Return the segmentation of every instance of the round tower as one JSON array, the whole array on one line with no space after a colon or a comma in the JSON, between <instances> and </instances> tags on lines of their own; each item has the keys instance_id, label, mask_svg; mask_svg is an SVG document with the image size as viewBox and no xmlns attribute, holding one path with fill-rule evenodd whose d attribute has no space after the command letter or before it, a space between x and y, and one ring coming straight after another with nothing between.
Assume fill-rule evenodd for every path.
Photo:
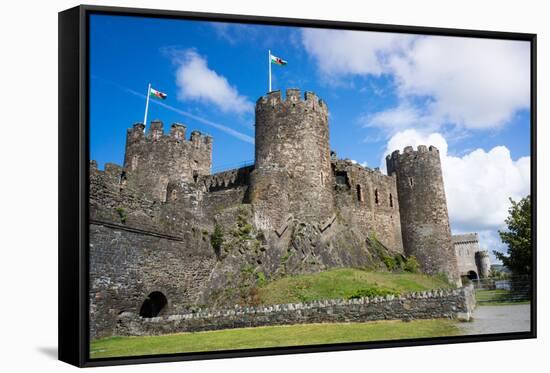
<instances>
[{"instance_id":1,"label":"round tower","mask_svg":"<svg viewBox=\"0 0 550 373\"><path fill-rule=\"evenodd\" d=\"M198 176L210 174L212 154L212 137L203 135L197 131L192 132L189 140L186 140L186 127L178 122L171 125L169 134L165 134L162 121L155 120L150 123L149 130L145 133L145 124L137 123L127 131L126 145L124 163L124 169L129 183L143 192L148 194L156 200L165 201L168 181L175 180L193 183Z\"/></svg>"},{"instance_id":2,"label":"round tower","mask_svg":"<svg viewBox=\"0 0 550 373\"><path fill-rule=\"evenodd\" d=\"M287 89L285 100L281 96L281 91L274 91L260 98L256 103L255 144L255 166L251 176L251 187L250 200L254 207L256 225L262 228L277 229L291 216L311 222L321 222L332 215L334 208L332 191L333 179L331 169L329 140L328 111L326 104L313 93L307 91L302 99L299 89Z\"/></svg>"},{"instance_id":3,"label":"round tower","mask_svg":"<svg viewBox=\"0 0 550 373\"><path fill-rule=\"evenodd\" d=\"M481 279L484 279L489 277L490 273L491 265L488 251L484 250L475 253L475 259L478 270L479 275Z\"/></svg>"},{"instance_id":4,"label":"round tower","mask_svg":"<svg viewBox=\"0 0 550 373\"><path fill-rule=\"evenodd\" d=\"M398 150L387 156L386 161L389 175L396 174L396 178L404 249L407 255L414 255L418 260L424 272L430 274L444 273L452 283L460 284L460 278L454 249L451 234L439 152L436 147L420 145L416 151L410 146L406 147L401 155Z\"/></svg>"}]
</instances>

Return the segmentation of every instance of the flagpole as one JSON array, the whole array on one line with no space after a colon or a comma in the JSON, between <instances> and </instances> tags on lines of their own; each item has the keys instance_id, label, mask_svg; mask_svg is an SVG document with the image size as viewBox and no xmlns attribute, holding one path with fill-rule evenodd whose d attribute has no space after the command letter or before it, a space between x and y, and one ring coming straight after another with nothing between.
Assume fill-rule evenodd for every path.
<instances>
[{"instance_id":1,"label":"flagpole","mask_svg":"<svg viewBox=\"0 0 550 373\"><path fill-rule=\"evenodd\" d=\"M272 88L271 77L271 53L269 49L268 51L268 58L269 76L269 89L268 93L271 92Z\"/></svg>"},{"instance_id":2,"label":"flagpole","mask_svg":"<svg viewBox=\"0 0 550 373\"><path fill-rule=\"evenodd\" d=\"M151 84L149 82L146 98L146 105L145 110L144 119L143 123L146 128L147 125L147 118L149 101L151 88Z\"/></svg>"}]
</instances>

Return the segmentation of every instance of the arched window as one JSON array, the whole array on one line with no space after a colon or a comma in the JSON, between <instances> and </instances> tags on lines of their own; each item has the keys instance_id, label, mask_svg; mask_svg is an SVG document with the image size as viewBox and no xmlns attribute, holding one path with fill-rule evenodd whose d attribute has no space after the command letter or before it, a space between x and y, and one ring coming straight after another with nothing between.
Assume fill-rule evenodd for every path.
<instances>
[{"instance_id":1,"label":"arched window","mask_svg":"<svg viewBox=\"0 0 550 373\"><path fill-rule=\"evenodd\" d=\"M167 303L167 299L164 294L158 291L156 291L149 294L142 304L139 315L142 317L149 318L158 316L161 312L166 307Z\"/></svg>"},{"instance_id":2,"label":"arched window","mask_svg":"<svg viewBox=\"0 0 550 373\"><path fill-rule=\"evenodd\" d=\"M379 202L379 198L378 191L376 188L374 192L375 194L375 204L377 204L378 206Z\"/></svg>"},{"instance_id":3,"label":"arched window","mask_svg":"<svg viewBox=\"0 0 550 373\"><path fill-rule=\"evenodd\" d=\"M395 207L393 205L393 197L391 193L389 195L389 203L391 208Z\"/></svg>"}]
</instances>

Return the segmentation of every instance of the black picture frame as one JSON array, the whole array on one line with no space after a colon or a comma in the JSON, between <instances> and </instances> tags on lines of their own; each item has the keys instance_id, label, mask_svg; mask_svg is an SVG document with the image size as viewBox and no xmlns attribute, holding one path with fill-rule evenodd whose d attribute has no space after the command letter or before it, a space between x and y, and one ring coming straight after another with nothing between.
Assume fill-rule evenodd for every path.
<instances>
[{"instance_id":1,"label":"black picture frame","mask_svg":"<svg viewBox=\"0 0 550 373\"><path fill-rule=\"evenodd\" d=\"M395 347L536 338L537 323L536 258L537 155L536 150L536 120L537 116L536 85L536 34L393 25L239 15L81 5L59 13L59 165L59 320L59 360L81 367L242 357ZM515 40L528 41L531 46L531 98L530 102L531 140L531 172L533 267L531 279L531 331L527 332L386 341L275 348L265 348L231 351L219 351L98 359L89 359L88 317L88 274L89 266L87 254L88 243L89 147L89 98L88 94L89 82L89 17L94 14L122 15L155 18L213 21L370 31Z\"/></svg>"}]
</instances>

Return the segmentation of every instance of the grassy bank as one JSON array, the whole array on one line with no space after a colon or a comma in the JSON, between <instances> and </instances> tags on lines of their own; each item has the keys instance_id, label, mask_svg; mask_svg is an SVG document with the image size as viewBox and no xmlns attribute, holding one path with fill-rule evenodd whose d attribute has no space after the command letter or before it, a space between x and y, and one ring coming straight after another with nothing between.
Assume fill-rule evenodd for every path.
<instances>
[{"instance_id":1,"label":"grassy bank","mask_svg":"<svg viewBox=\"0 0 550 373\"><path fill-rule=\"evenodd\" d=\"M434 337L455 335L459 333L454 321L444 319L436 320L415 320L410 322L394 321L386 321L363 323L314 324L233 329L192 333L182 333L159 336L131 337L115 337L93 341L91 345L91 358L126 356L222 350L307 345L384 340Z\"/></svg>"},{"instance_id":2,"label":"grassy bank","mask_svg":"<svg viewBox=\"0 0 550 373\"><path fill-rule=\"evenodd\" d=\"M400 294L409 292L422 291L439 288L447 288L451 286L444 278L428 276L423 274L409 273L370 272L364 270L347 268L345 269L336 269L313 274L286 277L266 284L256 289L258 302L262 304L276 304L302 302L325 299L349 298L363 296L374 296L392 294Z\"/></svg>"},{"instance_id":3,"label":"grassy bank","mask_svg":"<svg viewBox=\"0 0 550 373\"><path fill-rule=\"evenodd\" d=\"M528 304L531 302L528 300L513 300L512 292L509 290L502 290L476 290L475 294L477 303L480 306L510 305L524 304Z\"/></svg>"}]
</instances>

